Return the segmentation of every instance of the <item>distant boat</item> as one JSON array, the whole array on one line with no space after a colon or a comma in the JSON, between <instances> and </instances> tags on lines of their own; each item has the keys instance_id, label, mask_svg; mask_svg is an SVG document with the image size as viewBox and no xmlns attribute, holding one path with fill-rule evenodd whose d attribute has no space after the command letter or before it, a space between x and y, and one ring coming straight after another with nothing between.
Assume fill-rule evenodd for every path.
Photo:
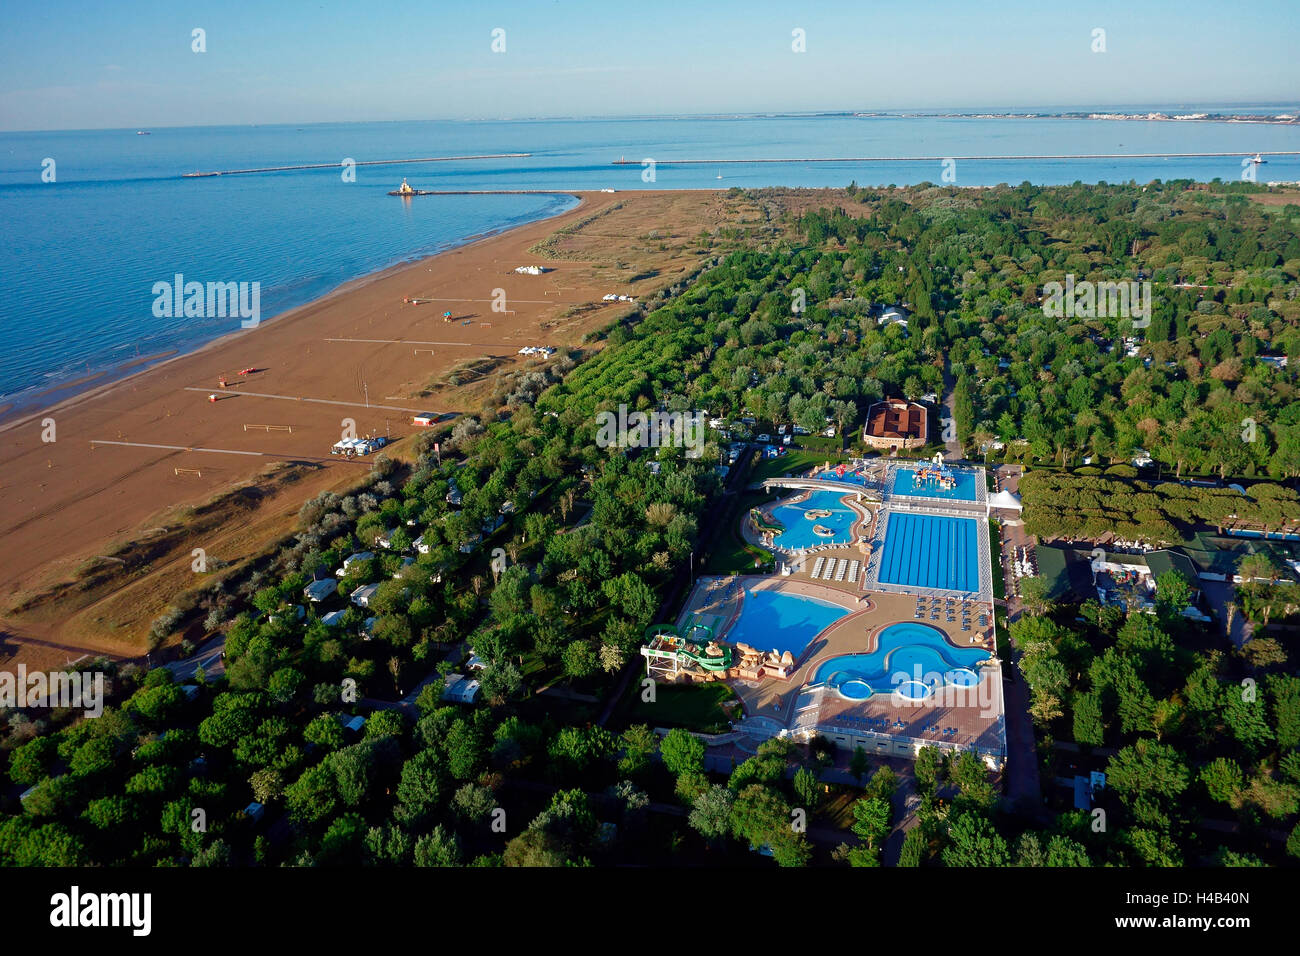
<instances>
[{"instance_id":1,"label":"distant boat","mask_svg":"<svg viewBox=\"0 0 1300 956\"><path fill-rule=\"evenodd\" d=\"M1265 164L1268 162L1262 159L1261 154L1257 153L1251 161L1252 165L1260 165Z\"/></svg>"},{"instance_id":2,"label":"distant boat","mask_svg":"<svg viewBox=\"0 0 1300 956\"><path fill-rule=\"evenodd\" d=\"M142 135L151 135L150 131L137 130L135 134L139 136Z\"/></svg>"}]
</instances>

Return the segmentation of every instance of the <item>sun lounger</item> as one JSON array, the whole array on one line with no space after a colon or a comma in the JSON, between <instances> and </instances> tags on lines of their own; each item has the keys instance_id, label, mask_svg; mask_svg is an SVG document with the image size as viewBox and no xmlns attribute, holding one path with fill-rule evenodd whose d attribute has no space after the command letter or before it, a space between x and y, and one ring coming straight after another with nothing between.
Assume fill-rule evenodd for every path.
<instances>
[{"instance_id":1,"label":"sun lounger","mask_svg":"<svg viewBox=\"0 0 1300 956\"><path fill-rule=\"evenodd\" d=\"M825 560L826 560L824 556L822 557L818 557L815 563L811 576L815 578L819 577L821 573Z\"/></svg>"}]
</instances>

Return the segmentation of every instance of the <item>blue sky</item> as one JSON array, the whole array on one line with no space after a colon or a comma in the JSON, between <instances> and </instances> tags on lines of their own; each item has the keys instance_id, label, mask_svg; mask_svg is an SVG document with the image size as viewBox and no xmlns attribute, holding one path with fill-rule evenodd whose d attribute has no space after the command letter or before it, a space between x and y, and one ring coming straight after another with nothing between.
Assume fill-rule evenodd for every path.
<instances>
[{"instance_id":1,"label":"blue sky","mask_svg":"<svg viewBox=\"0 0 1300 956\"><path fill-rule=\"evenodd\" d=\"M531 2L277 2L124 0L109 3L45 0L8 4L0 37L0 129L47 129L415 119L646 115L784 111L1157 104L1277 103L1300 100L1300 19L1294 0L1256 0L1240 6L1207 0L1130 0L1123 2L864 0L803 3L656 0L642 3L535 0ZM191 30L206 30L207 53L191 52ZM492 29L505 29L506 52L492 53ZM1106 30L1106 53L1092 52L1094 28ZM791 51L793 29L806 33L806 53Z\"/></svg>"}]
</instances>

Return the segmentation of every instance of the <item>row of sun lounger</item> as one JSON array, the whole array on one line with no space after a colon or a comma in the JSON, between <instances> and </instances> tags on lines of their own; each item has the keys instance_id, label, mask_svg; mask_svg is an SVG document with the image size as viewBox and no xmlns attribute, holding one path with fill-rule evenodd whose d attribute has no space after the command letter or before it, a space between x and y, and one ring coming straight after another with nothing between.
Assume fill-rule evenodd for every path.
<instances>
[{"instance_id":1,"label":"row of sun lounger","mask_svg":"<svg viewBox=\"0 0 1300 956\"><path fill-rule=\"evenodd\" d=\"M844 559L819 557L815 563L811 573L811 577L829 581L844 582L847 576L848 583L856 583L858 573L861 566L859 561Z\"/></svg>"}]
</instances>

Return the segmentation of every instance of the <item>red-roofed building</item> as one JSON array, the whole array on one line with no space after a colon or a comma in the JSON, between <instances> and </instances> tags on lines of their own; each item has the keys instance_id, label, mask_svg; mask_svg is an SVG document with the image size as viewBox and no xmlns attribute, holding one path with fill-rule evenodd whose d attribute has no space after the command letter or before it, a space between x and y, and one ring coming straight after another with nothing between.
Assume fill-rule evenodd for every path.
<instances>
[{"instance_id":1,"label":"red-roofed building","mask_svg":"<svg viewBox=\"0 0 1300 956\"><path fill-rule=\"evenodd\" d=\"M922 447L926 444L928 431L928 411L923 405L898 399L876 402L869 409L863 431L864 441L875 449L909 449Z\"/></svg>"}]
</instances>

